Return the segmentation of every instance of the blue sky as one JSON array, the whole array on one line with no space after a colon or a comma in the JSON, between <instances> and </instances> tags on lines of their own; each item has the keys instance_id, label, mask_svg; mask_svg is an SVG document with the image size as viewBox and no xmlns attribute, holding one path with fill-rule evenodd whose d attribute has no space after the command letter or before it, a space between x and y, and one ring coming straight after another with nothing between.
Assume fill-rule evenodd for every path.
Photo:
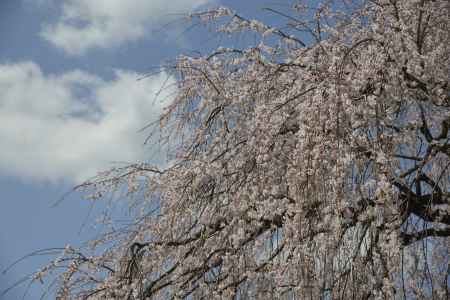
<instances>
[{"instance_id":1,"label":"blue sky","mask_svg":"<svg viewBox=\"0 0 450 300\"><path fill-rule=\"evenodd\" d=\"M0 194L2 201L0 212L0 271L17 259L36 250L51 247L63 247L67 244L77 245L96 234L91 226L82 227L91 205L78 194L72 193L56 207L51 206L75 185L100 171L121 163L152 160L157 163L163 158L143 143L145 135L138 130L155 119L170 97L166 95L154 96L167 78L165 74L138 81L146 72L181 53L199 50L204 53L211 47L219 46L224 40L215 40L213 35L199 29L187 33L183 30L191 25L179 15L202 7L223 5L239 11L245 16L267 18L260 8L269 6L284 9L290 1L146 0L0 0L0 120ZM0 292L25 275L37 270L48 258L34 257L25 260L0 276ZM21 299L26 287L24 284L6 295L4 299ZM39 299L41 291L39 286L34 286L24 299ZM239 43L239 40L231 40L226 43Z\"/></svg>"}]
</instances>

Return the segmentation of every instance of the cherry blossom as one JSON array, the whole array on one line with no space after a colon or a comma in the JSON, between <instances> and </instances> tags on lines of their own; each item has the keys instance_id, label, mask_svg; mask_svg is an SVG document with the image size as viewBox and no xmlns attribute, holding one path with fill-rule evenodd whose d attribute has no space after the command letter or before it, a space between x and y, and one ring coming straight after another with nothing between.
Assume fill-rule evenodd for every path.
<instances>
[{"instance_id":1,"label":"cherry blossom","mask_svg":"<svg viewBox=\"0 0 450 300\"><path fill-rule=\"evenodd\" d=\"M260 40L244 49L236 49L226 45L204 56L181 56L165 69L177 79L176 95L153 128L167 144L170 160L164 168L138 163L108 171L78 187L90 191L95 198L126 189L139 210L132 225L106 235L86 249L68 248L53 269L57 273L58 299L442 299L449 297L450 176L449 5L445 0L346 0L342 1L300 1L288 13L271 9L275 17L286 20L286 27L275 28L223 8L190 15L206 23L217 22L218 34L232 35L244 31L252 31ZM41 280L45 273L38 273L35 280Z\"/></svg>"}]
</instances>

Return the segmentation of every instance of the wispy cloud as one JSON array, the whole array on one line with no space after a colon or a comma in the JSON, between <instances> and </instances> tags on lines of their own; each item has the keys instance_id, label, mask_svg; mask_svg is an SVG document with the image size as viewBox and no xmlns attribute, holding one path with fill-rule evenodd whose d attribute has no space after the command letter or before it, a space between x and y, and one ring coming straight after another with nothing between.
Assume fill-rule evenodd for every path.
<instances>
[{"instance_id":1,"label":"wispy cloud","mask_svg":"<svg viewBox=\"0 0 450 300\"><path fill-rule=\"evenodd\" d=\"M113 162L122 161L133 162L149 158L149 149L143 146L144 135L138 133L139 129L157 118L163 107L170 99L170 89L155 97L165 82L174 83L164 72L158 76L137 82L139 74L117 69L114 80L105 80L97 76L78 70L58 75L45 75L37 65L31 61L7 65L0 65L0 118L2 122L0 129L0 174L8 176L41 180L79 182L111 166Z\"/></svg>"},{"instance_id":2,"label":"wispy cloud","mask_svg":"<svg viewBox=\"0 0 450 300\"><path fill-rule=\"evenodd\" d=\"M158 26L172 18L174 13L185 13L212 2L215 0L89 0L63 0L62 9L62 14L54 24L45 24L41 32L41 36L57 47L63 49L68 55L81 55L90 49L97 48L109 48L114 47L149 36L153 27Z\"/></svg>"}]
</instances>

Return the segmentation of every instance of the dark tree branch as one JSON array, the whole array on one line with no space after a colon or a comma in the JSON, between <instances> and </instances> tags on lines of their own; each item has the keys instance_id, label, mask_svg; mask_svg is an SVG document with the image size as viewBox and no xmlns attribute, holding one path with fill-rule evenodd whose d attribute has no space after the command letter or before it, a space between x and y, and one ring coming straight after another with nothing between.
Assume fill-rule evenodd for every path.
<instances>
[{"instance_id":1,"label":"dark tree branch","mask_svg":"<svg viewBox=\"0 0 450 300\"><path fill-rule=\"evenodd\" d=\"M414 233L406 233L402 232L400 236L401 236L403 245L407 246L413 243L429 237L449 237L450 235L450 227L446 227L441 229L434 228L430 228Z\"/></svg>"}]
</instances>

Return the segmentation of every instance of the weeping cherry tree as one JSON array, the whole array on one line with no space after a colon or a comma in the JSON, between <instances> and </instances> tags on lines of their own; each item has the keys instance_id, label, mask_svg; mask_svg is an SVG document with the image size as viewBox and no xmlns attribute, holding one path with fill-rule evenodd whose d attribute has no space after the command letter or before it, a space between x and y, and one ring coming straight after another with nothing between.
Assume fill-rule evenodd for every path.
<instances>
[{"instance_id":1,"label":"weeping cherry tree","mask_svg":"<svg viewBox=\"0 0 450 300\"><path fill-rule=\"evenodd\" d=\"M223 7L189 15L191 22L204 24L217 35L230 36L249 34L256 39L240 48L220 47L211 53L181 56L163 68L173 80L174 95L150 133L159 135L170 158L164 167L138 163L112 169L77 187L99 198L125 189L137 211L133 224L109 233L79 249L67 247L62 254L35 276L34 281L53 275L58 299L443 299L450 298L450 177L449 2L444 0L330 0L298 2L287 11L265 9L286 26L273 27Z\"/></svg>"}]
</instances>

